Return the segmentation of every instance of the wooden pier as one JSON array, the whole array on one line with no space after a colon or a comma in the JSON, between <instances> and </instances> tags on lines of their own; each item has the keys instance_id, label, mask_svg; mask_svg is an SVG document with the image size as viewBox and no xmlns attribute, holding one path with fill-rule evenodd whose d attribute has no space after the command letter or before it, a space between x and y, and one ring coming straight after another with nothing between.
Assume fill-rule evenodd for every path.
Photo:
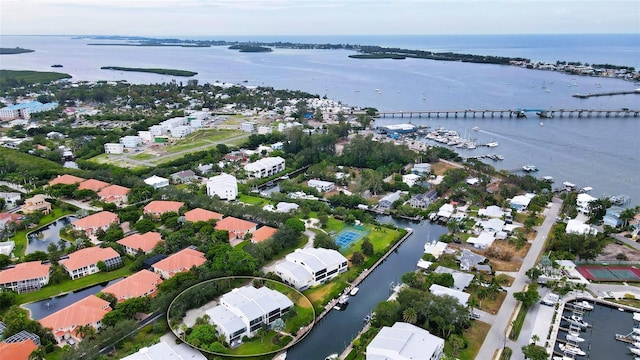
<instances>
[{"instance_id":1,"label":"wooden pier","mask_svg":"<svg viewBox=\"0 0 640 360\"><path fill-rule=\"evenodd\" d=\"M557 116L561 118L566 117L570 118L575 117L640 117L640 109L635 110L625 108L623 109L489 109L479 110L475 109L457 110L433 110L411 111L396 111L378 112L375 116L385 118L389 117L410 118L467 118L525 118L527 113L532 112L542 118L552 118Z\"/></svg>"},{"instance_id":2,"label":"wooden pier","mask_svg":"<svg viewBox=\"0 0 640 360\"><path fill-rule=\"evenodd\" d=\"M607 96L623 95L636 94L640 94L640 89L634 89L636 90L628 91L606 92L599 93L577 94L571 96L583 99L584 99L592 97Z\"/></svg>"}]
</instances>

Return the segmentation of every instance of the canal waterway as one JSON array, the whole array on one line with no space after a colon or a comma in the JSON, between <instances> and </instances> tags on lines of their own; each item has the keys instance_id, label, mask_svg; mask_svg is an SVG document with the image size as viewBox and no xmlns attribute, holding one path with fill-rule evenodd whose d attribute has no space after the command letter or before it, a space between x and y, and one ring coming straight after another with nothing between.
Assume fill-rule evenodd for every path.
<instances>
[{"instance_id":1,"label":"canal waterway","mask_svg":"<svg viewBox=\"0 0 640 360\"><path fill-rule=\"evenodd\" d=\"M445 227L424 221L419 223L392 219L388 217L380 217L379 221L383 223L391 223L402 228L412 227L415 232L408 238L359 285L359 291L357 295L350 298L349 304L345 310L341 311L333 310L318 323L311 332L302 341L291 348L287 353L287 359L300 360L324 359L328 355L334 353L341 353L350 343L365 325L364 318L371 313L378 303L385 300L390 296L392 286L400 281L403 274L415 270L417 262L424 253L424 245L428 239L436 239L447 231Z\"/></svg>"},{"instance_id":2,"label":"canal waterway","mask_svg":"<svg viewBox=\"0 0 640 360\"><path fill-rule=\"evenodd\" d=\"M575 358L580 359L603 360L610 359L633 359L633 356L627 347L634 345L615 340L615 334L628 335L634 326L633 314L627 311L623 312L614 307L604 305L595 303L593 311L585 311L583 315L584 320L592 326L583 331L580 336L586 340L578 345L586 354L586 356ZM558 340L566 340L566 332L561 330L558 334ZM564 316L569 316L573 313L565 307ZM561 326L565 328L569 328L569 324L563 320ZM557 341L555 351L560 352Z\"/></svg>"},{"instance_id":3,"label":"canal waterway","mask_svg":"<svg viewBox=\"0 0 640 360\"><path fill-rule=\"evenodd\" d=\"M28 254L38 251L47 252L48 245L52 243L57 244L59 248L67 248L68 242L60 238L59 233L62 228L67 225L76 220L77 218L73 216L68 216L59 219L34 232L28 233L28 244L25 253Z\"/></svg>"},{"instance_id":4,"label":"canal waterway","mask_svg":"<svg viewBox=\"0 0 640 360\"><path fill-rule=\"evenodd\" d=\"M88 296L93 295L98 293L108 286L117 283L124 278L119 278L111 281L96 285L90 287L47 299L23 305L26 308L30 311L30 317L35 320L39 320L80 300Z\"/></svg>"}]
</instances>

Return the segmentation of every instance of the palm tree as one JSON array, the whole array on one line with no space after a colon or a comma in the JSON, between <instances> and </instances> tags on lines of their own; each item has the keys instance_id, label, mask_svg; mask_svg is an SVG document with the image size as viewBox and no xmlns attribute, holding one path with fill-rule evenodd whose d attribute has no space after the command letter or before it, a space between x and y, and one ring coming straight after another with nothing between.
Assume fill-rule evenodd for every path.
<instances>
[{"instance_id":1,"label":"palm tree","mask_svg":"<svg viewBox=\"0 0 640 360\"><path fill-rule=\"evenodd\" d=\"M623 222L624 227L626 227L628 224L629 220L633 219L636 213L636 209L632 208L628 208L623 211L622 211L620 215L620 219L624 221Z\"/></svg>"},{"instance_id":2,"label":"palm tree","mask_svg":"<svg viewBox=\"0 0 640 360\"><path fill-rule=\"evenodd\" d=\"M402 315L403 317L403 321L406 322L410 324L415 324L417 321L417 313L415 309L411 308L408 308L403 311Z\"/></svg>"},{"instance_id":3,"label":"palm tree","mask_svg":"<svg viewBox=\"0 0 640 360\"><path fill-rule=\"evenodd\" d=\"M449 341L453 349L454 354L458 355L459 350L463 348L465 345L464 339L460 336L456 334L454 334L449 337L448 341Z\"/></svg>"},{"instance_id":4,"label":"palm tree","mask_svg":"<svg viewBox=\"0 0 640 360\"><path fill-rule=\"evenodd\" d=\"M532 334L531 340L533 344L536 344L540 339L540 337L538 335L534 334L533 336Z\"/></svg>"},{"instance_id":5,"label":"palm tree","mask_svg":"<svg viewBox=\"0 0 640 360\"><path fill-rule=\"evenodd\" d=\"M91 326L87 324L88 325L78 325L76 329L76 333L78 337L83 338L87 335L88 329L92 327Z\"/></svg>"}]
</instances>

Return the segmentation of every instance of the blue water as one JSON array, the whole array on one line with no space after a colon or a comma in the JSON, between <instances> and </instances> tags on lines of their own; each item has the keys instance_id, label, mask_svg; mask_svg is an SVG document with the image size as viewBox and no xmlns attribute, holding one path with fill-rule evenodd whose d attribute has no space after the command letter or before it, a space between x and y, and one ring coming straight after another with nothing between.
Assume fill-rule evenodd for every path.
<instances>
[{"instance_id":1,"label":"blue water","mask_svg":"<svg viewBox=\"0 0 640 360\"><path fill-rule=\"evenodd\" d=\"M55 221L36 231L28 234L28 244L25 253L30 254L37 251L48 252L48 246L53 243L57 244L59 248L63 249L67 247L68 242L60 238L59 233L62 228L73 221L77 220L77 217L71 216L66 216Z\"/></svg>"},{"instance_id":2,"label":"blue water","mask_svg":"<svg viewBox=\"0 0 640 360\"><path fill-rule=\"evenodd\" d=\"M568 109L603 109L640 108L640 95L611 96L582 99L571 97L575 93L626 91L640 88L640 84L618 79L573 76L554 72L522 69L517 67L415 59L397 60L361 60L347 58L354 52L343 50L310 50L276 49L271 53L239 53L225 47L195 48L123 47L87 46L92 40L51 36L0 36L0 47L20 46L37 50L33 53L0 57L0 68L51 71L51 64L63 64L64 68L55 70L69 73L77 80L127 80L134 83L185 82L189 79L152 74L100 70L100 66L161 67L197 71L200 83L216 81L301 90L327 97L351 106L371 106L384 111L467 109L561 108ZM504 156L505 160L494 165L501 169L516 169L526 164L535 164L540 170L535 176L553 176L558 183L567 181L594 188L592 196L630 194L632 206L640 204L640 174L637 157L640 152L640 118L556 118L544 121L544 127L534 114L527 119L398 119L377 119L376 125L411 121L417 124L454 129L483 141L498 141L500 146L490 151ZM220 40L250 40L365 44L480 54L526 57L536 61L554 62L558 60L604 63L640 67L640 34L611 35L539 35L395 36L208 37ZM471 151L460 150L463 156L475 156L489 151L486 147ZM482 130L476 132L470 130L476 126Z\"/></svg>"}]
</instances>

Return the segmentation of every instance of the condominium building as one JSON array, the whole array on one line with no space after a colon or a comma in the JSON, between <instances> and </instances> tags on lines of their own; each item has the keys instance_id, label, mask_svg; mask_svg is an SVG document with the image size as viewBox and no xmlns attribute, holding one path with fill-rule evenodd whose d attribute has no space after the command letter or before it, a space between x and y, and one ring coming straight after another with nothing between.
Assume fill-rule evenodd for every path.
<instances>
[{"instance_id":1,"label":"condominium building","mask_svg":"<svg viewBox=\"0 0 640 360\"><path fill-rule=\"evenodd\" d=\"M275 269L276 274L286 283L302 291L310 287L327 282L344 272L348 271L348 263L346 258L336 250L320 248L306 248L304 249L298 249L286 256L286 261L276 264Z\"/></svg>"},{"instance_id":2,"label":"condominium building","mask_svg":"<svg viewBox=\"0 0 640 360\"><path fill-rule=\"evenodd\" d=\"M281 157L268 157L259 160L255 162L246 164L244 168L250 178L260 178L269 177L274 175L280 172L285 170L285 160Z\"/></svg>"},{"instance_id":3,"label":"condominium building","mask_svg":"<svg viewBox=\"0 0 640 360\"><path fill-rule=\"evenodd\" d=\"M217 195L220 199L227 200L235 200L238 194L238 189L237 180L234 176L224 173L210 178L209 179L206 184L207 190L207 195L212 196Z\"/></svg>"},{"instance_id":4,"label":"condominium building","mask_svg":"<svg viewBox=\"0 0 640 360\"><path fill-rule=\"evenodd\" d=\"M0 288L7 289L18 293L22 293L39 290L43 286L48 285L51 265L50 263L43 264L41 261L32 261L23 263L17 264L4 270L0 271Z\"/></svg>"}]
</instances>

